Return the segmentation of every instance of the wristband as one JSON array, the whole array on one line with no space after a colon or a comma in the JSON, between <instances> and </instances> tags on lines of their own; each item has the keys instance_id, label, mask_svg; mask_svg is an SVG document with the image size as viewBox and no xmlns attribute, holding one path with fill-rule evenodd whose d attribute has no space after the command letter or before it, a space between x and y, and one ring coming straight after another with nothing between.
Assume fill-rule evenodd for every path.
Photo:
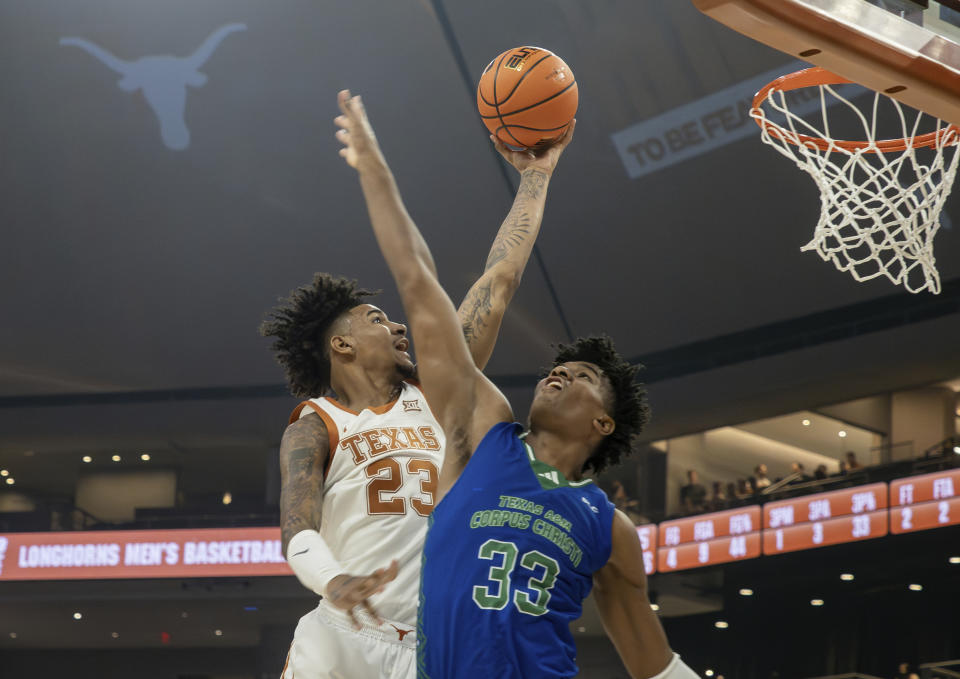
<instances>
[{"instance_id":1,"label":"wristband","mask_svg":"<svg viewBox=\"0 0 960 679\"><path fill-rule=\"evenodd\" d=\"M343 573L343 568L336 559L324 540L316 530L306 529L296 534L288 543L287 552L287 561L294 573L302 584L309 589L322 596L326 596L326 586L335 577Z\"/></svg>"},{"instance_id":2,"label":"wristband","mask_svg":"<svg viewBox=\"0 0 960 679\"><path fill-rule=\"evenodd\" d=\"M699 679L699 676L687 665L681 660L679 655L674 653L672 659L666 668L650 679Z\"/></svg>"}]
</instances>

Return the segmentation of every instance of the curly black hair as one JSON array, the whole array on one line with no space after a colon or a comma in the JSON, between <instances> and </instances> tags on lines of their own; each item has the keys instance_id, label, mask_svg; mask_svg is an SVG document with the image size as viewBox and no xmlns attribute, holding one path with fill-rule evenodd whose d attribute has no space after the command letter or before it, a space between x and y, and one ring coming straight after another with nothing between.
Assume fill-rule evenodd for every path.
<instances>
[{"instance_id":1,"label":"curly black hair","mask_svg":"<svg viewBox=\"0 0 960 679\"><path fill-rule=\"evenodd\" d=\"M284 369L288 386L293 395L300 398L316 397L325 394L330 389L330 362L326 336L331 327L343 313L364 302L365 298L375 295L380 292L357 288L357 282L323 273L315 273L312 284L296 289L269 313L269 318L260 325L260 335L277 337L272 346L278 361Z\"/></svg>"},{"instance_id":2,"label":"curly black hair","mask_svg":"<svg viewBox=\"0 0 960 679\"><path fill-rule=\"evenodd\" d=\"M606 437L584 464L583 471L592 470L597 473L619 462L622 456L630 453L635 436L641 432L649 419L650 413L646 398L646 389L636 378L643 365L631 365L618 354L611 339L604 335L578 339L569 345L560 344L556 347L558 351L553 362L553 366L572 361L589 362L598 366L607 379L612 391L612 402L608 404L608 413L615 421L615 431Z\"/></svg>"}]
</instances>

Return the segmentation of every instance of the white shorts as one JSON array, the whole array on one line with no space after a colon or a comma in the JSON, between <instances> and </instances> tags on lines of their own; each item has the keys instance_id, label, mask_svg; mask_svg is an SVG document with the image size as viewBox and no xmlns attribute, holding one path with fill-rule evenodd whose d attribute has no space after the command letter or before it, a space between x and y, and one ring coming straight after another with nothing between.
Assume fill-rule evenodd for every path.
<instances>
[{"instance_id":1,"label":"white shorts","mask_svg":"<svg viewBox=\"0 0 960 679\"><path fill-rule=\"evenodd\" d=\"M369 616L357 609L354 614L364 623L363 630L356 630L346 613L322 601L318 607L301 618L280 679L414 679L416 675L416 631L413 625L395 623L387 620L378 628Z\"/></svg>"}]
</instances>

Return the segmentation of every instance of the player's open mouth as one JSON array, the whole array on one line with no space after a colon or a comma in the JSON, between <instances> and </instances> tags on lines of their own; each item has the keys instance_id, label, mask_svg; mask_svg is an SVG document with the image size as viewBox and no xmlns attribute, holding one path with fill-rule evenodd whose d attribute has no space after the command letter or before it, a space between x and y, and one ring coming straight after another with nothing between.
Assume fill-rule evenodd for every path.
<instances>
[{"instance_id":1,"label":"player's open mouth","mask_svg":"<svg viewBox=\"0 0 960 679\"><path fill-rule=\"evenodd\" d=\"M563 389L563 382L562 378L555 376L551 376L546 379L544 386L544 388L551 388L560 391Z\"/></svg>"},{"instance_id":2,"label":"player's open mouth","mask_svg":"<svg viewBox=\"0 0 960 679\"><path fill-rule=\"evenodd\" d=\"M395 348L402 352L407 352L409 348L409 341L405 338L400 340L395 344Z\"/></svg>"}]
</instances>

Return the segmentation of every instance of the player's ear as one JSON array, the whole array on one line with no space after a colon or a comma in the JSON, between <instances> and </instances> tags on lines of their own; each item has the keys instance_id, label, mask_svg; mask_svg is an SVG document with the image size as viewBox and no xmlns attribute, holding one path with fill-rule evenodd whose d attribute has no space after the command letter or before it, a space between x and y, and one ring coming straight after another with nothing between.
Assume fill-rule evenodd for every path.
<instances>
[{"instance_id":1,"label":"player's ear","mask_svg":"<svg viewBox=\"0 0 960 679\"><path fill-rule=\"evenodd\" d=\"M604 413L603 415L593 420L593 428L602 436L608 436L614 432L615 428L615 423L612 417Z\"/></svg>"},{"instance_id":2,"label":"player's ear","mask_svg":"<svg viewBox=\"0 0 960 679\"><path fill-rule=\"evenodd\" d=\"M348 335L335 335L330 338L329 348L332 355L339 355L345 357L355 354L355 350L354 341L352 337Z\"/></svg>"}]
</instances>

